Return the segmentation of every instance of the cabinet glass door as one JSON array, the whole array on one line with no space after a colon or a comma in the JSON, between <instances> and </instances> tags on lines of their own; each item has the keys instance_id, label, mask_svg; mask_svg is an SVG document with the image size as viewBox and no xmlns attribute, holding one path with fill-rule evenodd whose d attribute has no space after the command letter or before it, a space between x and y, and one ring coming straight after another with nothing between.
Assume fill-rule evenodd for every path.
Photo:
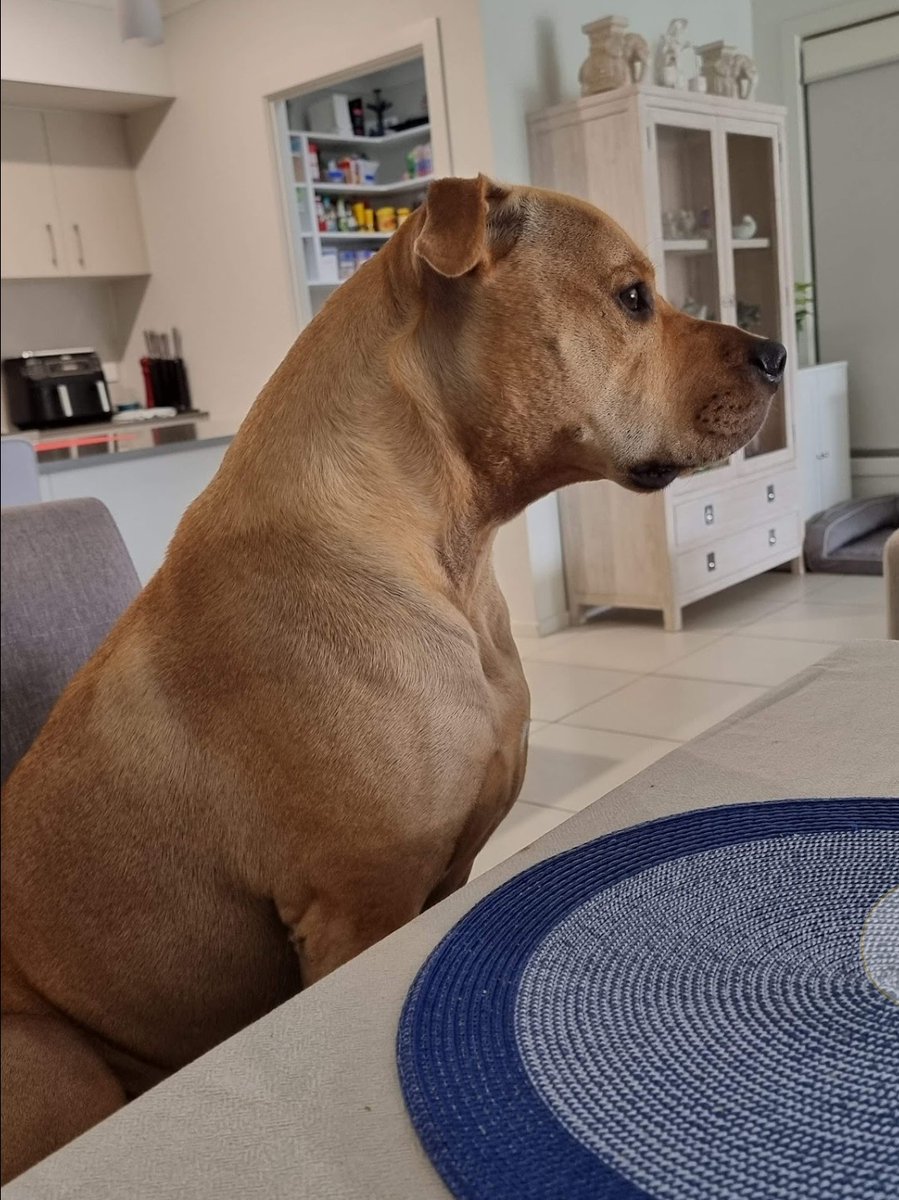
<instances>
[{"instance_id":1,"label":"cabinet glass door","mask_svg":"<svg viewBox=\"0 0 899 1200\"><path fill-rule=\"evenodd\" d=\"M656 159L657 163L661 253L656 255L662 291L668 301L685 312L700 319L722 321L721 289L717 237L718 221L715 173L716 148L712 122L705 125L698 123L681 125L655 124ZM730 459L726 458L710 467L703 468L703 472L728 466Z\"/></svg>"},{"instance_id":2,"label":"cabinet glass door","mask_svg":"<svg viewBox=\"0 0 899 1200\"><path fill-rule=\"evenodd\" d=\"M728 318L747 331L788 343L785 329L781 328L781 297L783 285L780 269L779 230L777 220L776 145L772 135L726 131L725 136L730 208L728 229L734 288ZM782 383L772 402L766 422L753 440L743 450L747 459L789 449L785 391Z\"/></svg>"}]
</instances>

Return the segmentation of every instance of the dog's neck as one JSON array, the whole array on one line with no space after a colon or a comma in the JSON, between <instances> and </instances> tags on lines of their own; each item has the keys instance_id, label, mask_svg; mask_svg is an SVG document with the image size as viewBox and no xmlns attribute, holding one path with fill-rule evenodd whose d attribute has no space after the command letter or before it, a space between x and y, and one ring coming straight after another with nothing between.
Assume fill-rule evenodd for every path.
<instances>
[{"instance_id":1,"label":"dog's neck","mask_svg":"<svg viewBox=\"0 0 899 1200\"><path fill-rule=\"evenodd\" d=\"M460 595L477 586L486 568L496 529L525 506L560 483L505 444L488 418L491 397L467 394L465 381L453 381L453 362L440 360L443 347L439 338L423 347L420 314L409 298L419 295L418 282L409 280L411 231L403 230L366 270L345 283L323 313L306 328L255 404L229 454L224 473L237 493L251 486L273 520L303 524L357 539L377 554L402 548L420 572L436 568Z\"/></svg>"}]
</instances>

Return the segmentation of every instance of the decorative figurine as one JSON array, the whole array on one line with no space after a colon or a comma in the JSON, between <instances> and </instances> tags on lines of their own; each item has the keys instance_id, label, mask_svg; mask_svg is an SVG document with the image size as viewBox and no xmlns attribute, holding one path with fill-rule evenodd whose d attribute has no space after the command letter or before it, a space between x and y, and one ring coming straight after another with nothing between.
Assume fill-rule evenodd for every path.
<instances>
[{"instance_id":1,"label":"decorative figurine","mask_svg":"<svg viewBox=\"0 0 899 1200\"><path fill-rule=\"evenodd\" d=\"M666 32L659 40L656 56L656 81L658 85L674 88L687 88L687 79L683 54L692 45L684 37L688 22L683 18L676 18L670 22Z\"/></svg>"},{"instance_id":2,"label":"decorative figurine","mask_svg":"<svg viewBox=\"0 0 899 1200\"><path fill-rule=\"evenodd\" d=\"M739 98L746 100L753 99L758 79L758 69L753 59L744 54L738 54L734 61L734 77Z\"/></svg>"},{"instance_id":3,"label":"decorative figurine","mask_svg":"<svg viewBox=\"0 0 899 1200\"><path fill-rule=\"evenodd\" d=\"M700 320L706 320L710 319L710 311L709 306L698 301L691 297L687 297L682 307L682 311L687 315Z\"/></svg>"},{"instance_id":4,"label":"decorative figurine","mask_svg":"<svg viewBox=\"0 0 899 1200\"><path fill-rule=\"evenodd\" d=\"M735 63L739 53L735 47L726 44L722 41L716 41L696 48L702 63L702 73L706 80L708 93L733 99L738 94L735 73Z\"/></svg>"},{"instance_id":5,"label":"decorative figurine","mask_svg":"<svg viewBox=\"0 0 899 1200\"><path fill-rule=\"evenodd\" d=\"M761 309L760 305L748 303L737 299L736 304L736 317L738 327L749 333L761 325Z\"/></svg>"},{"instance_id":6,"label":"decorative figurine","mask_svg":"<svg viewBox=\"0 0 899 1200\"><path fill-rule=\"evenodd\" d=\"M584 25L582 30L589 38L589 55L578 71L582 97L618 88L629 82L631 75L625 54L627 18L610 16Z\"/></svg>"},{"instance_id":7,"label":"decorative figurine","mask_svg":"<svg viewBox=\"0 0 899 1200\"><path fill-rule=\"evenodd\" d=\"M648 41L642 35L635 33L627 33L624 39L624 57L628 66L631 82L639 83L643 78L650 53Z\"/></svg>"},{"instance_id":8,"label":"decorative figurine","mask_svg":"<svg viewBox=\"0 0 899 1200\"><path fill-rule=\"evenodd\" d=\"M733 225L732 230L732 235L735 240L748 240L754 237L758 228L756 220L749 214L744 214L741 218L738 224Z\"/></svg>"}]
</instances>

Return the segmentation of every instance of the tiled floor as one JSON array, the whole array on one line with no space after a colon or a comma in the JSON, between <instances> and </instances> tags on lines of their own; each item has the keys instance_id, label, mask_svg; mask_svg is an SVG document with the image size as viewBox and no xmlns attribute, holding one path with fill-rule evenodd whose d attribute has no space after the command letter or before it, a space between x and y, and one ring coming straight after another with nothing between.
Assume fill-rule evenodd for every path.
<instances>
[{"instance_id":1,"label":"tiled floor","mask_svg":"<svg viewBox=\"0 0 899 1200\"><path fill-rule=\"evenodd\" d=\"M684 633L665 634L658 615L622 611L602 615L585 626L541 639L520 639L519 646L532 695L532 720L528 770L521 798L475 862L476 875L528 845L659 758L810 665L845 641L886 636L883 578L811 575L800 577L778 572L762 576L685 609Z\"/></svg>"}]
</instances>

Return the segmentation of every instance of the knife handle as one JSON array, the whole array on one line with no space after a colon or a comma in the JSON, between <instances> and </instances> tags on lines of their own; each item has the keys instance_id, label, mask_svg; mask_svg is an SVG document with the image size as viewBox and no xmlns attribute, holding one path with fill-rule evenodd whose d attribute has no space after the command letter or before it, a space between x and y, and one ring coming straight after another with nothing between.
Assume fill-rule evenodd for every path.
<instances>
[{"instance_id":1,"label":"knife handle","mask_svg":"<svg viewBox=\"0 0 899 1200\"><path fill-rule=\"evenodd\" d=\"M140 364L144 383L146 407L149 408L155 407L155 398L152 374L152 361L149 357L145 356L140 359Z\"/></svg>"},{"instance_id":2,"label":"knife handle","mask_svg":"<svg viewBox=\"0 0 899 1200\"><path fill-rule=\"evenodd\" d=\"M188 378L185 364L183 358L176 358L173 362L174 369L176 405L180 412L192 412L192 404Z\"/></svg>"}]
</instances>

